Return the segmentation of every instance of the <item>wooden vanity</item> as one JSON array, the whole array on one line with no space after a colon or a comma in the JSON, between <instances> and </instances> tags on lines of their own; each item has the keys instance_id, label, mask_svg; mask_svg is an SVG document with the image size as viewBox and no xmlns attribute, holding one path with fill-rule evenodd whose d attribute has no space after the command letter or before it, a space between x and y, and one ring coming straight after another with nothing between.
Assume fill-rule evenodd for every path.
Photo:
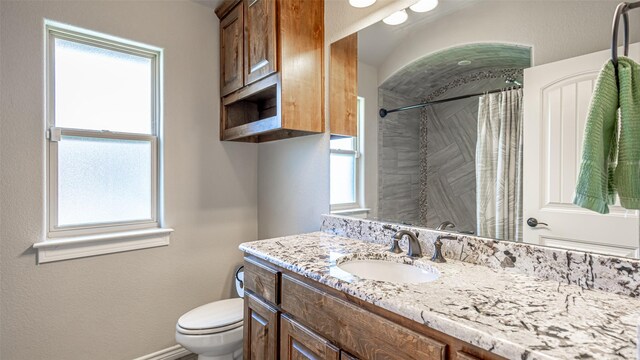
<instances>
[{"instance_id":1,"label":"wooden vanity","mask_svg":"<svg viewBox=\"0 0 640 360\"><path fill-rule=\"evenodd\" d=\"M385 310L247 254L244 261L245 271L245 300L244 359L430 359L470 360L475 359L504 359L499 356L416 322Z\"/></svg>"}]
</instances>

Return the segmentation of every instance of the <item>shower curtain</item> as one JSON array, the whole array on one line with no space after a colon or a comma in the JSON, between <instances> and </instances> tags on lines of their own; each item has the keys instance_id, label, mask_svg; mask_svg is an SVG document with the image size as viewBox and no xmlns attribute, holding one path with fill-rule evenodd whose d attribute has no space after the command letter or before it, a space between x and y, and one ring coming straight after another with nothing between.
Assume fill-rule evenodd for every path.
<instances>
[{"instance_id":1,"label":"shower curtain","mask_svg":"<svg viewBox=\"0 0 640 360\"><path fill-rule=\"evenodd\" d=\"M478 136L476 148L477 229L478 235L492 238L522 241L522 163L523 159L522 136L522 90L518 89L480 96L478 118Z\"/></svg>"}]
</instances>

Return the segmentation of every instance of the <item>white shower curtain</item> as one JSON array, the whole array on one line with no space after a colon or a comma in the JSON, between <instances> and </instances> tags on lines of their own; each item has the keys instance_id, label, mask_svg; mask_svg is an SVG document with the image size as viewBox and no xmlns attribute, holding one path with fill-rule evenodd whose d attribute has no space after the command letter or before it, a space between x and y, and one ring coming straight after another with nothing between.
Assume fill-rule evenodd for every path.
<instances>
[{"instance_id":1,"label":"white shower curtain","mask_svg":"<svg viewBox=\"0 0 640 360\"><path fill-rule=\"evenodd\" d=\"M480 96L478 119L478 136L476 148L476 159L477 229L478 235L492 238L522 241L522 161L523 156L522 139L522 90L518 89Z\"/></svg>"}]
</instances>

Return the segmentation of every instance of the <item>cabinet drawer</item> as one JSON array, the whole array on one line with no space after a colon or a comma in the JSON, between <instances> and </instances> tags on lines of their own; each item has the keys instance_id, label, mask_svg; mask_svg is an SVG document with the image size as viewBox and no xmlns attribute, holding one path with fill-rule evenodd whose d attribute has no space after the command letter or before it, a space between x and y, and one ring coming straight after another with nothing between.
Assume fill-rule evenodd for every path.
<instances>
[{"instance_id":1,"label":"cabinet drawer","mask_svg":"<svg viewBox=\"0 0 640 360\"><path fill-rule=\"evenodd\" d=\"M329 340L350 353L362 359L405 359L438 360L445 359L446 345L440 342L400 326L390 321L330 295L313 288L287 275L282 275L282 309L304 323L313 330L321 334Z\"/></svg>"},{"instance_id":2,"label":"cabinet drawer","mask_svg":"<svg viewBox=\"0 0 640 360\"><path fill-rule=\"evenodd\" d=\"M280 272L266 265L259 263L254 260L249 258L245 258L244 271L244 284L246 289L251 291L268 301L276 305L280 303L280 299L279 295L280 291Z\"/></svg>"},{"instance_id":3,"label":"cabinet drawer","mask_svg":"<svg viewBox=\"0 0 640 360\"><path fill-rule=\"evenodd\" d=\"M306 359L313 360L340 360L340 350L325 339L321 337L286 315L281 315L280 334L280 360L302 360Z\"/></svg>"},{"instance_id":4,"label":"cabinet drawer","mask_svg":"<svg viewBox=\"0 0 640 360\"><path fill-rule=\"evenodd\" d=\"M458 351L456 354L456 360L480 360L480 359L476 357L461 351Z\"/></svg>"}]
</instances>

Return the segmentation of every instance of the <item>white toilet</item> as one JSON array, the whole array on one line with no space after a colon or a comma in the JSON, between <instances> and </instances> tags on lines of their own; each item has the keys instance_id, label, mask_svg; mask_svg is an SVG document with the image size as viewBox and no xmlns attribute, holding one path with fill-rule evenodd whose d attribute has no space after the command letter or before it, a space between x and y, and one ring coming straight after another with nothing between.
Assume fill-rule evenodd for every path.
<instances>
[{"instance_id":1,"label":"white toilet","mask_svg":"<svg viewBox=\"0 0 640 360\"><path fill-rule=\"evenodd\" d=\"M238 294L241 298L235 298L217 301L201 306L190 311L180 317L176 325L176 341L186 349L198 355L198 360L236 360L242 358L243 340L243 283L243 271L241 267L236 273L236 287Z\"/></svg>"}]
</instances>

